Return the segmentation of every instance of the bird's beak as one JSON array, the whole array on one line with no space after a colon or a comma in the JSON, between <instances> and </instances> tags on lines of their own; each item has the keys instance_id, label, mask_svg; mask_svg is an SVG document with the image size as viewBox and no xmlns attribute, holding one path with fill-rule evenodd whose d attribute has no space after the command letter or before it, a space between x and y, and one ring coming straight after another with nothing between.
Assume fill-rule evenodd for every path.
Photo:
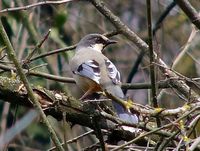
<instances>
[{"instance_id":1,"label":"bird's beak","mask_svg":"<svg viewBox=\"0 0 200 151\"><path fill-rule=\"evenodd\" d=\"M117 41L108 39L106 42L106 44L104 44L103 49L107 46L111 44L113 44L117 43ZM103 50L102 51L103 53Z\"/></svg>"},{"instance_id":2,"label":"bird's beak","mask_svg":"<svg viewBox=\"0 0 200 151\"><path fill-rule=\"evenodd\" d=\"M107 45L114 44L118 42L114 40L109 40L111 39L107 40L106 46Z\"/></svg>"}]
</instances>

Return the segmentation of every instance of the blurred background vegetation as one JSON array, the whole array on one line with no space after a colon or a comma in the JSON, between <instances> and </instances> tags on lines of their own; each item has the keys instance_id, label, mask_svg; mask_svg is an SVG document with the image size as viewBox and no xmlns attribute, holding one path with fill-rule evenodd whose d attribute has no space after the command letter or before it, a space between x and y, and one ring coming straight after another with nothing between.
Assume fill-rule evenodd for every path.
<instances>
[{"instance_id":1,"label":"blurred background vegetation","mask_svg":"<svg viewBox=\"0 0 200 151\"><path fill-rule=\"evenodd\" d=\"M1 14L3 24L15 50L19 60L23 60L51 28L51 32L49 37L44 43L41 48L35 56L55 49L62 48L75 44L85 35L91 33L105 33L114 30L114 28L109 21L105 18L87 1L75 1L60 5L45 5L36 7L22 11L9 12ZM186 49L184 54L174 67L175 70L188 77L198 77L200 73L199 62L200 64L200 51L198 51L200 47L200 37L199 32L194 35L191 41L188 41L194 28L184 13L177 6L176 5L163 22L160 29L156 31L154 43L157 52L164 61L171 67L176 59L184 49ZM146 40L148 35L147 31L146 4L145 0L119 0L111 1L105 0L106 4L113 12L117 16L143 39ZM117 35L111 38L118 40L117 44L107 48L104 53L117 67L121 73L122 78L122 82L126 82L129 74L141 50L131 43L125 37ZM41 122L39 118L21 133L8 145L10 150L45 150L51 147L52 143L47 130ZM61 76L71 77L68 64L69 59L73 55L74 51L69 51L49 56L44 59L39 59L30 63L30 68L46 63L47 65L34 70ZM23 107L11 105L0 100L0 123L1 133L11 126L26 113L29 109ZM29 79L32 85L39 85L48 89L65 92L79 98L83 92L74 84L68 84L50 80L43 78L30 76ZM165 89L167 90L158 90L159 98L159 103L166 108L173 108L183 103L182 101L173 90ZM171 0L152 0L152 10L153 26L156 23L163 12L173 1ZM139 67L137 72L134 76L131 83L144 83L149 82L149 77L148 60L143 59ZM128 90L127 95L137 103L148 104L149 96L149 90ZM0 10L12 7L23 6L39 2L39 0L0 0ZM78 150L78 148L82 148L94 143L96 140L95 136L91 136L83 138L72 144L70 150ZM67 133L67 139L71 139L79 135L89 129L76 125L71 128L69 123ZM63 127L61 122L57 122L56 119L49 117L57 133L63 139ZM198 0L190 0L191 4L198 10L200 9L200 4ZM164 79L160 72L156 69L157 81ZM1 71L0 75L4 76L13 77L11 73ZM5 65L8 61L6 56L0 63ZM4 46L0 38L0 51ZM6 53L2 51L0 57Z\"/></svg>"}]
</instances>

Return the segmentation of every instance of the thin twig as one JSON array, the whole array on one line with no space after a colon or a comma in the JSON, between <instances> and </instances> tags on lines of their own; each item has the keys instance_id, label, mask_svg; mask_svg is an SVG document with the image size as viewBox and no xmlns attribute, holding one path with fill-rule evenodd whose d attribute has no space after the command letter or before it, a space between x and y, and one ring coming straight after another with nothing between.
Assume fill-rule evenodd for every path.
<instances>
[{"instance_id":1,"label":"thin twig","mask_svg":"<svg viewBox=\"0 0 200 151\"><path fill-rule=\"evenodd\" d=\"M49 5L54 4L55 5L56 4L57 5L66 3L72 1L76 1L74 0L67 0L53 1L47 1L45 0L45 1L32 4L25 6L20 7L8 8L1 10L0 11L1 14L8 12L12 12L22 10L27 10L34 7L45 5Z\"/></svg>"},{"instance_id":2,"label":"thin twig","mask_svg":"<svg viewBox=\"0 0 200 151\"><path fill-rule=\"evenodd\" d=\"M137 72L140 64L141 63L143 58L145 54L145 53L142 49L142 52L141 50L132 68L131 67L131 71L128 76L126 83L131 83L132 80L134 76ZM123 92L126 96L126 94L128 89L124 89Z\"/></svg>"},{"instance_id":3,"label":"thin twig","mask_svg":"<svg viewBox=\"0 0 200 151\"><path fill-rule=\"evenodd\" d=\"M162 151L166 148L164 147L167 147L168 144L172 141L173 141L174 137L179 134L177 133L180 133L180 130L178 130L178 131L173 134L173 135L168 138L165 138L163 142L162 142L157 150L158 151Z\"/></svg>"},{"instance_id":4,"label":"thin twig","mask_svg":"<svg viewBox=\"0 0 200 151\"><path fill-rule=\"evenodd\" d=\"M38 41L38 36L39 38L38 32L37 32L33 22L30 21L28 15L28 13L23 11L19 11L18 14L19 16L22 20L23 24L27 29L28 33L30 34L30 38L32 39L34 45L37 45ZM53 70L51 66L47 66L47 68L49 72L49 73L54 74L55 71ZM20 1L21 0L15 0L13 1L17 4L15 5L19 5ZM49 64L49 62L46 58L42 58L44 62ZM40 53L45 51L41 48L39 48L38 51Z\"/></svg>"},{"instance_id":5,"label":"thin twig","mask_svg":"<svg viewBox=\"0 0 200 151\"><path fill-rule=\"evenodd\" d=\"M74 44L74 45L67 47L54 50L50 51L49 51L46 53L41 54L29 60L31 61L31 62L41 58L43 58L51 55L60 53L72 50L76 48L77 44ZM115 35L119 34L119 32L115 30L112 30L114 31L104 33L103 35L108 36L106 37L111 37Z\"/></svg>"},{"instance_id":6,"label":"thin twig","mask_svg":"<svg viewBox=\"0 0 200 151\"><path fill-rule=\"evenodd\" d=\"M46 63L42 64L41 64L33 67L28 70L29 73L32 69L33 70L49 65Z\"/></svg>"},{"instance_id":7,"label":"thin twig","mask_svg":"<svg viewBox=\"0 0 200 151\"><path fill-rule=\"evenodd\" d=\"M35 53L37 49L38 50L40 48L45 41L46 39L47 41L47 37L48 38L51 31L51 29L49 29L49 30L42 40L38 43L37 43L35 47L31 52L31 53L28 54L28 55L23 62L23 65L22 66L26 64L30 63L30 60Z\"/></svg>"},{"instance_id":8,"label":"thin twig","mask_svg":"<svg viewBox=\"0 0 200 151\"><path fill-rule=\"evenodd\" d=\"M119 34L121 32L117 30L112 30L114 31L107 32L103 34L104 36L108 37L112 37Z\"/></svg>"},{"instance_id":9,"label":"thin twig","mask_svg":"<svg viewBox=\"0 0 200 151\"><path fill-rule=\"evenodd\" d=\"M42 58L55 54L62 53L63 52L72 50L76 48L76 44L68 47L67 47L54 50L50 51L49 51L46 53L41 54L29 60L31 61L31 62L36 60Z\"/></svg>"},{"instance_id":10,"label":"thin twig","mask_svg":"<svg viewBox=\"0 0 200 151\"><path fill-rule=\"evenodd\" d=\"M42 72L34 72L32 71L28 72L28 70L24 69L25 73L28 73L28 75L39 77L45 78L50 80L59 81L57 82L71 83L75 83L74 79L72 78L63 77L50 74ZM6 71L16 71L16 68L12 67L9 67L5 65L0 64L0 69L2 69Z\"/></svg>"},{"instance_id":11,"label":"thin twig","mask_svg":"<svg viewBox=\"0 0 200 151\"><path fill-rule=\"evenodd\" d=\"M145 133L126 143L110 151L116 151L123 148L124 147L131 144L136 141L144 137L154 133L162 129L168 128L169 127L175 124L176 123L177 123L181 120L185 118L192 113L198 109L200 108L198 107L196 107L194 108L188 112L187 112L177 119L171 123L170 123L158 128L156 128L153 130Z\"/></svg>"},{"instance_id":12,"label":"thin twig","mask_svg":"<svg viewBox=\"0 0 200 151\"><path fill-rule=\"evenodd\" d=\"M67 141L66 143L71 143L75 142L79 139L84 137L94 132L94 130L91 130L87 132L76 137L72 139ZM56 147L53 147L47 150L48 151L52 151L56 149ZM64 145L64 143L61 144Z\"/></svg>"},{"instance_id":13,"label":"thin twig","mask_svg":"<svg viewBox=\"0 0 200 151\"><path fill-rule=\"evenodd\" d=\"M156 31L160 28L162 23L167 16L170 12L176 5L176 2L174 1L170 3L165 10L160 16L158 20L157 20L153 29L153 35L155 35Z\"/></svg>"},{"instance_id":14,"label":"thin twig","mask_svg":"<svg viewBox=\"0 0 200 151\"><path fill-rule=\"evenodd\" d=\"M0 56L0 60L4 59L7 55L8 54L4 54L1 58Z\"/></svg>"},{"instance_id":15,"label":"thin twig","mask_svg":"<svg viewBox=\"0 0 200 151\"><path fill-rule=\"evenodd\" d=\"M36 71L38 72L34 71L36 72L30 71L28 73L28 71L24 69L26 71L24 72L29 74L27 75L33 76L45 78L51 80L57 81L58 82L71 83L75 83L75 82L73 78L65 77L58 76L42 72ZM122 89L151 89L151 84L149 83L135 83L133 84L129 83L125 83L121 85ZM160 88L170 88L169 84L169 80L164 80L166 81L161 81L157 83L159 89ZM13 67L11 67L1 64L0 65L0 69L4 70L5 71L11 71L11 70L15 71L17 70Z\"/></svg>"},{"instance_id":16,"label":"thin twig","mask_svg":"<svg viewBox=\"0 0 200 151\"><path fill-rule=\"evenodd\" d=\"M63 133L64 137L63 140L64 138L64 144L63 145L65 149L65 151L68 151L67 138L67 125L66 116L66 112L63 112L63 131L64 135ZM61 145L62 145L62 144L61 143Z\"/></svg>"},{"instance_id":17,"label":"thin twig","mask_svg":"<svg viewBox=\"0 0 200 151\"><path fill-rule=\"evenodd\" d=\"M156 109L152 108L154 109L148 108L149 109L143 108L141 108L141 105L137 105L137 104L132 102L128 102L116 97L109 93L105 91L107 97L111 99L121 105L126 109L128 105L129 110L130 109L134 109L133 110L139 113L148 114L146 115L151 114L151 116L159 116L157 115L161 116L172 115L177 115L179 113L183 113L190 110L194 107L200 107L200 102L193 103L189 104L185 104L181 107L178 107L174 109L168 109L160 108Z\"/></svg>"}]
</instances>

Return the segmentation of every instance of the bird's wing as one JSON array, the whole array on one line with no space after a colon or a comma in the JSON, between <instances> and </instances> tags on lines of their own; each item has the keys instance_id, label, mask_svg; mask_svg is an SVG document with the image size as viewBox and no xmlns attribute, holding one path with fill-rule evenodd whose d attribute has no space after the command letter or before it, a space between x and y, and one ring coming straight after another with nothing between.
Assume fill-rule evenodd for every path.
<instances>
[{"instance_id":1,"label":"bird's wing","mask_svg":"<svg viewBox=\"0 0 200 151\"><path fill-rule=\"evenodd\" d=\"M73 71L74 74L76 74L89 78L99 84L100 84L100 70L99 63L97 61L93 60L90 60L86 61L84 63L80 64L76 70L77 71Z\"/></svg>"},{"instance_id":2,"label":"bird's wing","mask_svg":"<svg viewBox=\"0 0 200 151\"><path fill-rule=\"evenodd\" d=\"M118 84L121 83L120 73L119 72L115 66L110 60L106 59L105 60L105 64L107 69L108 75L113 82L114 84Z\"/></svg>"}]
</instances>

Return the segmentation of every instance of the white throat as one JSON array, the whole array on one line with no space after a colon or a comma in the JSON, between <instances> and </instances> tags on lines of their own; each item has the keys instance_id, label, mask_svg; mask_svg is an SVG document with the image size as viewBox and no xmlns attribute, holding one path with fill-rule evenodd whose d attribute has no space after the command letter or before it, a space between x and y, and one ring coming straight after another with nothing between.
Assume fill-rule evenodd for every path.
<instances>
[{"instance_id":1,"label":"white throat","mask_svg":"<svg viewBox=\"0 0 200 151\"><path fill-rule=\"evenodd\" d=\"M102 53L103 48L103 44L93 44L95 45L91 45L90 48L92 48L92 49L101 53Z\"/></svg>"}]
</instances>

